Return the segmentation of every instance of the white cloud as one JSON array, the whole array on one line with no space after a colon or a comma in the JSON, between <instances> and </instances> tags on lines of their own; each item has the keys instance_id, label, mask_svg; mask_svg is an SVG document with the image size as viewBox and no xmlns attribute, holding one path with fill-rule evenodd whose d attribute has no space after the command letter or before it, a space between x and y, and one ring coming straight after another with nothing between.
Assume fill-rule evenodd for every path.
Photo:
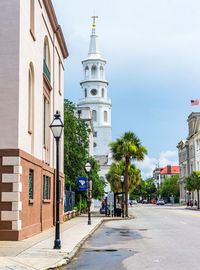
<instances>
[{"instance_id":1,"label":"white cloud","mask_svg":"<svg viewBox=\"0 0 200 270\"><path fill-rule=\"evenodd\" d=\"M149 177L152 177L153 171L158 164L159 164L160 167L164 167L168 165L178 165L178 156L177 151L174 151L168 150L164 152L162 152L159 154L159 158L157 159L153 157L146 156L143 162L136 162L136 165L141 171L143 179L145 179Z\"/></svg>"}]
</instances>

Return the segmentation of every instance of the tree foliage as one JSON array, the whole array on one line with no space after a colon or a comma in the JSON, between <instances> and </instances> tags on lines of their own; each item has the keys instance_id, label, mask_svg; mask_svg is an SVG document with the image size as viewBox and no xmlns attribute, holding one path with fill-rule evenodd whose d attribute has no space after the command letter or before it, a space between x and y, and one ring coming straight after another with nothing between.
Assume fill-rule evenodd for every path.
<instances>
[{"instance_id":1,"label":"tree foliage","mask_svg":"<svg viewBox=\"0 0 200 270\"><path fill-rule=\"evenodd\" d=\"M156 187L154 183L153 178L148 178L146 181L142 180L141 182L133 192L132 191L131 198L138 198L142 197L142 199L149 199L156 196Z\"/></svg>"},{"instance_id":2,"label":"tree foliage","mask_svg":"<svg viewBox=\"0 0 200 270\"><path fill-rule=\"evenodd\" d=\"M200 182L200 171L193 171L190 176L186 178L186 189L189 191L193 191L197 190L198 204L198 210L199 208L199 198Z\"/></svg>"},{"instance_id":3,"label":"tree foliage","mask_svg":"<svg viewBox=\"0 0 200 270\"><path fill-rule=\"evenodd\" d=\"M122 161L118 163L112 163L112 164L108 173L106 176L107 179L111 186L111 190L114 192L117 192L122 186L121 180L121 176L124 176L125 172L125 161ZM130 164L128 168L128 172L129 184L128 189L129 187L129 192L132 192L140 183L141 179L141 175L140 170L136 168L133 164Z\"/></svg>"},{"instance_id":4,"label":"tree foliage","mask_svg":"<svg viewBox=\"0 0 200 270\"><path fill-rule=\"evenodd\" d=\"M161 185L160 189L160 193L161 197L166 198L170 198L172 196L175 198L179 197L180 194L178 181L179 177L179 175L175 175L175 176L165 178L164 182Z\"/></svg>"},{"instance_id":5,"label":"tree foliage","mask_svg":"<svg viewBox=\"0 0 200 270\"><path fill-rule=\"evenodd\" d=\"M145 155L146 153L147 155L147 150L142 146L140 141L138 137L132 132L126 132L122 137L118 138L116 142L114 142L110 143L111 149L113 155L113 159L118 162L123 161L125 161L125 177L124 181L125 189L125 193L126 215L128 218L128 187L129 189L128 168L132 162L130 161L139 160L143 160Z\"/></svg>"},{"instance_id":6,"label":"tree foliage","mask_svg":"<svg viewBox=\"0 0 200 270\"><path fill-rule=\"evenodd\" d=\"M87 176L85 170L85 164L88 158L92 166L91 172L90 173L91 179L93 182L93 197L96 198L102 197L105 185L105 181L101 180L98 174L99 166L94 158L90 157L88 152L89 148L89 135L91 131L86 121L82 120L76 118L75 113L76 108L74 104L69 100L65 99L64 104L64 166L65 180L65 184L68 188L70 184L74 192L75 190L78 195L77 184L77 177L82 176Z\"/></svg>"}]
</instances>

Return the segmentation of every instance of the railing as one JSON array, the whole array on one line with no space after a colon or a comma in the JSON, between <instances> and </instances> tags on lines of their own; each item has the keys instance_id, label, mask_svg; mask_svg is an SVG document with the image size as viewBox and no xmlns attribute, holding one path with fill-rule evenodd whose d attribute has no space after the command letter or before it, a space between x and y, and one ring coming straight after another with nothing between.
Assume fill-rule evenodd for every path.
<instances>
[{"instance_id":1,"label":"railing","mask_svg":"<svg viewBox=\"0 0 200 270\"><path fill-rule=\"evenodd\" d=\"M67 190L65 190L64 195L64 212L71 211L74 209L75 203L75 192L71 192Z\"/></svg>"},{"instance_id":2,"label":"railing","mask_svg":"<svg viewBox=\"0 0 200 270\"><path fill-rule=\"evenodd\" d=\"M51 75L48 67L44 58L43 63L43 71L48 79L50 83L51 79Z\"/></svg>"}]
</instances>

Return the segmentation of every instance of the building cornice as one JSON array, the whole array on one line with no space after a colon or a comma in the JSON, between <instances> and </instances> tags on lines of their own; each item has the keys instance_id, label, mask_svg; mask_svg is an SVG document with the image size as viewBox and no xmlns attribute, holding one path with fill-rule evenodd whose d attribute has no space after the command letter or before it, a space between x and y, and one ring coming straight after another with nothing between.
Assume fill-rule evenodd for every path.
<instances>
[{"instance_id":1,"label":"building cornice","mask_svg":"<svg viewBox=\"0 0 200 270\"><path fill-rule=\"evenodd\" d=\"M87 80L80 82L81 87L83 85L81 84L88 83L92 83L97 82L97 83L101 82L99 83L104 83L108 85L109 85L108 81L104 80Z\"/></svg>"},{"instance_id":2,"label":"building cornice","mask_svg":"<svg viewBox=\"0 0 200 270\"><path fill-rule=\"evenodd\" d=\"M87 100L85 97L84 99L80 99L78 103L78 106L82 105L93 104L97 104L108 105L112 107L111 102L111 100L110 99L106 101L100 100L94 100L92 97L91 99L87 98Z\"/></svg>"},{"instance_id":3,"label":"building cornice","mask_svg":"<svg viewBox=\"0 0 200 270\"><path fill-rule=\"evenodd\" d=\"M63 34L62 30L59 24L58 23L54 9L53 5L51 0L43 0L44 5L48 15L51 25L53 30L56 35L57 39L61 49L63 56L64 59L68 57L68 52L67 48Z\"/></svg>"},{"instance_id":4,"label":"building cornice","mask_svg":"<svg viewBox=\"0 0 200 270\"><path fill-rule=\"evenodd\" d=\"M83 65L85 62L98 62L96 61L102 62L106 64L107 62L107 61L101 58L86 58L88 59L84 59L82 62Z\"/></svg>"}]
</instances>

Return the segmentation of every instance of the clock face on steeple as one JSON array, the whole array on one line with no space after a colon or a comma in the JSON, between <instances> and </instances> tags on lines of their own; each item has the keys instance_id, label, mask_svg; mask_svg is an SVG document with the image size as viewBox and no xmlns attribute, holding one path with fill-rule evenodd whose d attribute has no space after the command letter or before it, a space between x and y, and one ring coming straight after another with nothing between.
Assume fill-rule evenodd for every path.
<instances>
[{"instance_id":1,"label":"clock face on steeple","mask_svg":"<svg viewBox=\"0 0 200 270\"><path fill-rule=\"evenodd\" d=\"M91 95L95 96L96 94L97 96L97 90L95 89L93 89L90 91Z\"/></svg>"}]
</instances>

